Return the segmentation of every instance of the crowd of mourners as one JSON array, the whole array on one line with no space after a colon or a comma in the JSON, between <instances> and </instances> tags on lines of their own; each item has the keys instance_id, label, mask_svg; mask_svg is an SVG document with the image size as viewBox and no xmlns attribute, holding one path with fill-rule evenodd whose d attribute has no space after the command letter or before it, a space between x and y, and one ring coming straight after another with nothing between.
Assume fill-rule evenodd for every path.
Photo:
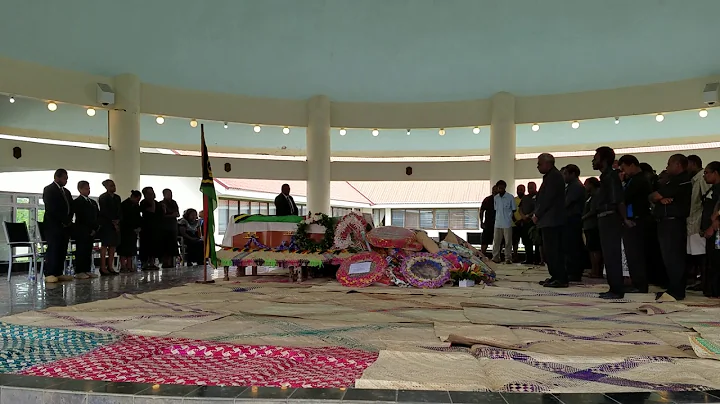
<instances>
[{"instance_id":1,"label":"crowd of mourners","mask_svg":"<svg viewBox=\"0 0 720 404\"><path fill-rule=\"evenodd\" d=\"M44 188L43 195L45 210L41 232L47 244L45 256L45 281L49 283L96 277L92 270L94 247L99 241L99 274L104 275L116 275L123 272L133 272L139 269L148 270L175 267L180 260L190 264L201 264L204 260L204 246L201 221L197 211L191 208L184 211L182 215L170 189L163 189L163 198L158 201L153 187L146 187L141 191L133 190L124 201L116 192L115 183L109 179L101 182L106 191L96 201L90 197L90 185L88 181L79 181L77 185L79 196L73 199L67 189L68 173L63 168L55 171L54 182ZM65 273L65 264L71 239L74 246L74 276ZM119 256L119 268L115 268L115 255Z\"/></svg>"},{"instance_id":2,"label":"crowd of mourners","mask_svg":"<svg viewBox=\"0 0 720 404\"><path fill-rule=\"evenodd\" d=\"M702 291L706 297L720 297L720 238L718 214L720 207L720 162L714 161L704 166L700 156L676 154L669 157L666 169L658 174L648 163L641 163L635 155L625 155L617 159L611 147L599 147L592 160L592 168L599 172L599 177L590 177L581 182L579 166L571 164L558 169L551 153L538 156L538 171L544 176L540 188L533 182L517 186L516 197L507 192L505 181L498 181L481 205L482 251L487 254L488 246L493 245L493 261L511 263L519 261L518 248L521 240L525 250L524 264L547 265L550 277L540 283L545 287L556 288L568 287L570 282L580 282L584 276L607 279L609 290L600 296L606 299L621 299L627 293L648 293L650 283L659 286L666 292L658 292L656 296L684 300L687 290Z\"/></svg>"}]
</instances>

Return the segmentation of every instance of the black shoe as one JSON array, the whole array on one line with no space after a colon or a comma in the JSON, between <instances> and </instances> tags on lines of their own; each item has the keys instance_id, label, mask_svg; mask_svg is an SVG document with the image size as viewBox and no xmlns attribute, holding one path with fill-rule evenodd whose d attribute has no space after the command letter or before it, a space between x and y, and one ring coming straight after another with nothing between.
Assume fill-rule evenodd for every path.
<instances>
[{"instance_id":1,"label":"black shoe","mask_svg":"<svg viewBox=\"0 0 720 404\"><path fill-rule=\"evenodd\" d=\"M687 287L687 290L692 291L703 291L703 287L702 283L697 283L693 285Z\"/></svg>"},{"instance_id":2,"label":"black shoe","mask_svg":"<svg viewBox=\"0 0 720 404\"><path fill-rule=\"evenodd\" d=\"M553 280L549 282L543 284L544 287L553 288L566 288L570 285L566 282L562 282L557 280Z\"/></svg>"},{"instance_id":3,"label":"black shoe","mask_svg":"<svg viewBox=\"0 0 720 404\"><path fill-rule=\"evenodd\" d=\"M582 282L582 277L569 277L569 282L573 282L580 283Z\"/></svg>"},{"instance_id":4,"label":"black shoe","mask_svg":"<svg viewBox=\"0 0 720 404\"><path fill-rule=\"evenodd\" d=\"M607 300L615 300L622 299L624 298L624 294L620 294L612 292L613 291L607 291L609 292L600 293L599 298Z\"/></svg>"},{"instance_id":5,"label":"black shoe","mask_svg":"<svg viewBox=\"0 0 720 404\"><path fill-rule=\"evenodd\" d=\"M543 281L540 281L539 284L544 286L545 284L550 283L554 281L552 278L548 278Z\"/></svg>"}]
</instances>

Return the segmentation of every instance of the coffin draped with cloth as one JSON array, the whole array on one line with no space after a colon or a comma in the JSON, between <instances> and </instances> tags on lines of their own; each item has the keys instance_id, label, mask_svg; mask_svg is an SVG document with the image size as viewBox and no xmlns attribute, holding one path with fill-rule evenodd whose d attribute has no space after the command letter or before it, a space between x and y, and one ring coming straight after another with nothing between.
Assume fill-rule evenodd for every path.
<instances>
[{"instance_id":1,"label":"coffin draped with cloth","mask_svg":"<svg viewBox=\"0 0 720 404\"><path fill-rule=\"evenodd\" d=\"M450 231L441 243L431 240L424 231L391 226L372 228L371 219L353 212L341 217L332 218L322 214L317 214L309 217L287 216L237 215L228 227L223 240L223 250L218 254L237 267L258 266L282 267L286 268L307 266L318 267L326 264L339 265L336 277L341 284L350 287L361 287L379 284L423 288L434 288L471 281L485 284L494 282L495 273L492 263L471 245Z\"/></svg>"},{"instance_id":2,"label":"coffin draped with cloth","mask_svg":"<svg viewBox=\"0 0 720 404\"><path fill-rule=\"evenodd\" d=\"M362 245L365 231L369 230L367 220L357 213L353 213L340 217L333 218L320 214L307 217L290 216L236 215L228 226L223 239L221 255L238 267L255 266L283 267L285 268L302 266L317 267L327 264L339 265L343 260L367 248ZM337 233L339 226L341 231Z\"/></svg>"}]
</instances>

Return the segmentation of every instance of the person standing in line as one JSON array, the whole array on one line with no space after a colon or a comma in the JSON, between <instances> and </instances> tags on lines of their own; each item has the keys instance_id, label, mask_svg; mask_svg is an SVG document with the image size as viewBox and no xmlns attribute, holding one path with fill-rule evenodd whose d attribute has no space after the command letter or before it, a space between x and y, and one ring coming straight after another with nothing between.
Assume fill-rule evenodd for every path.
<instances>
[{"instance_id":1,"label":"person standing in line","mask_svg":"<svg viewBox=\"0 0 720 404\"><path fill-rule=\"evenodd\" d=\"M564 246L566 250L565 259L567 273L571 282L581 282L584 268L584 261L582 255L584 251L583 236L583 223L582 218L586 197L586 190L579 178L580 174L580 170L578 166L570 163L561 170L566 185L565 190L565 206L567 214L567 219L563 233Z\"/></svg>"},{"instance_id":2,"label":"person standing in line","mask_svg":"<svg viewBox=\"0 0 720 404\"><path fill-rule=\"evenodd\" d=\"M121 217L121 198L116 193L116 187L114 181L107 179L101 183L107 191L98 198L100 212L98 237L101 243L100 256L100 273L103 275L116 275L120 273L114 269L114 259L117 247L120 241L120 232L119 225Z\"/></svg>"},{"instance_id":3,"label":"person standing in line","mask_svg":"<svg viewBox=\"0 0 720 404\"><path fill-rule=\"evenodd\" d=\"M504 255L506 264L512 264L513 248L512 226L513 216L516 209L515 200L514 196L506 192L507 185L505 181L501 180L496 183L497 193L493 198L495 211L495 218L493 250L493 261L497 263L501 262L500 257L501 241L504 241L505 245Z\"/></svg>"},{"instance_id":4,"label":"person standing in line","mask_svg":"<svg viewBox=\"0 0 720 404\"><path fill-rule=\"evenodd\" d=\"M140 203L140 209L142 214L142 218L140 235L140 257L143 262L143 270L155 270L159 269L155 263L156 259L161 257L160 240L162 220L164 214L163 205L156 201L156 195L152 187L146 187L142 189L143 199Z\"/></svg>"},{"instance_id":5,"label":"person standing in line","mask_svg":"<svg viewBox=\"0 0 720 404\"><path fill-rule=\"evenodd\" d=\"M533 218L533 223L540 229L542 237L542 243L550 277L541 283L544 287L557 288L567 288L569 280L565 267L562 240L562 230L566 221L565 202L565 183L562 173L556 168L554 156L548 153L539 154L537 165L538 170L543 176L543 181L536 199L536 207Z\"/></svg>"},{"instance_id":6,"label":"person standing in line","mask_svg":"<svg viewBox=\"0 0 720 404\"><path fill-rule=\"evenodd\" d=\"M688 274L691 280L688 290L703 291L702 280L702 273L705 272L706 260L706 240L700 233L700 224L703 208L702 203L703 195L712 187L704 179L704 169L701 158L695 154L688 156L688 173L691 178L692 186L691 202L690 213L686 221L687 227L687 252Z\"/></svg>"},{"instance_id":7,"label":"person standing in line","mask_svg":"<svg viewBox=\"0 0 720 404\"><path fill-rule=\"evenodd\" d=\"M706 258L708 260L705 273L703 275L703 294L707 297L717 298L720 297L720 250L717 246L718 241L720 224L720 219L718 219L718 214L720 210L720 162L714 161L706 166L704 170L704 179L711 187L702 197L702 204L703 208L700 226L702 235L706 240Z\"/></svg>"},{"instance_id":8,"label":"person standing in line","mask_svg":"<svg viewBox=\"0 0 720 404\"><path fill-rule=\"evenodd\" d=\"M98 221L99 209L97 203L89 197L90 191L90 186L88 182L83 180L78 183L77 188L80 194L73 202L73 209L75 220L73 227L73 232L76 245L75 258L75 279L86 279L98 277L91 272L94 238L99 227Z\"/></svg>"},{"instance_id":9,"label":"person standing in line","mask_svg":"<svg viewBox=\"0 0 720 404\"><path fill-rule=\"evenodd\" d=\"M133 257L137 256L137 243L142 221L139 204L142 196L139 191L133 190L128 198L121 203L120 236L120 241L117 252L120 257L121 272L134 272L134 267Z\"/></svg>"},{"instance_id":10,"label":"person standing in line","mask_svg":"<svg viewBox=\"0 0 720 404\"><path fill-rule=\"evenodd\" d=\"M274 202L276 210L276 216L295 216L299 215L299 211L295 203L293 198L290 194L290 186L287 184L283 184L281 187L281 193L277 195Z\"/></svg>"},{"instance_id":11,"label":"person standing in line","mask_svg":"<svg viewBox=\"0 0 720 404\"><path fill-rule=\"evenodd\" d=\"M532 218L535 209L537 194L537 184L534 182L529 182L527 186L527 194L523 196L518 206L517 213L519 213L521 219L518 227L521 228L521 237L525 250L525 261L521 264L526 265L544 265L542 258L540 242L533 239L532 234L536 233L534 224Z\"/></svg>"},{"instance_id":12,"label":"person standing in line","mask_svg":"<svg viewBox=\"0 0 720 404\"><path fill-rule=\"evenodd\" d=\"M53 182L43 189L43 200L45 207L43 222L47 248L45 255L45 263L44 274L46 283L56 283L60 281L69 281L75 279L71 276L64 275L64 269L70 237L70 229L73 215L72 206L72 197L69 191L65 188L68 180L68 172L61 168L55 171Z\"/></svg>"},{"instance_id":13,"label":"person standing in line","mask_svg":"<svg viewBox=\"0 0 720 404\"><path fill-rule=\"evenodd\" d=\"M597 213L596 200L595 196L600 188L600 181L595 177L591 177L585 180L586 198L582 217L583 225L583 230L585 237L585 244L589 254L591 266L590 278L603 278L603 262L598 224Z\"/></svg>"},{"instance_id":14,"label":"person standing in line","mask_svg":"<svg viewBox=\"0 0 720 404\"><path fill-rule=\"evenodd\" d=\"M632 222L634 226L624 226L622 230L622 239L630 277L633 285L629 293L648 293L648 284L645 237L646 229L651 218L651 212L648 197L652 192L652 186L642 171L639 160L634 155L625 155L620 158L620 169L624 175L624 198L627 219Z\"/></svg>"},{"instance_id":15,"label":"person standing in line","mask_svg":"<svg viewBox=\"0 0 720 404\"><path fill-rule=\"evenodd\" d=\"M497 187L493 185L491 195L487 197L482 201L479 214L480 222L480 228L482 229L481 252L483 255L487 256L487 250L489 245L493 245L494 232L496 212L494 206L494 197L497 193Z\"/></svg>"},{"instance_id":16,"label":"person standing in line","mask_svg":"<svg viewBox=\"0 0 720 404\"><path fill-rule=\"evenodd\" d=\"M162 263L162 268L168 268L175 267L175 258L179 255L178 236L179 238L178 219L180 216L179 207L177 203L173 198L172 190L168 189L163 189L163 199L160 203L162 206L162 224L160 240Z\"/></svg>"},{"instance_id":17,"label":"person standing in line","mask_svg":"<svg viewBox=\"0 0 720 404\"><path fill-rule=\"evenodd\" d=\"M625 293L623 272L622 243L623 224L628 227L632 227L636 224L627 219L627 213L624 201L623 189L618 170L614 170L615 153L612 148L604 146L597 149L592 161L593 169L600 171L600 189L597 194L597 214L602 253L605 264L607 280L609 287L609 291L600 294L600 298L607 299L622 299Z\"/></svg>"},{"instance_id":18,"label":"person standing in line","mask_svg":"<svg viewBox=\"0 0 720 404\"><path fill-rule=\"evenodd\" d=\"M666 292L658 292L655 298L659 299L666 293L676 300L681 300L685 299L686 280L685 276L686 264L687 232L687 221L691 207L692 179L687 171L688 161L687 157L681 154L674 154L668 160L666 172L667 179L662 181L657 191L650 195L649 200L655 205L653 211L654 216L658 222L658 238L660 245L660 250L668 276L668 287Z\"/></svg>"},{"instance_id":19,"label":"person standing in line","mask_svg":"<svg viewBox=\"0 0 720 404\"><path fill-rule=\"evenodd\" d=\"M512 231L513 245L513 262L517 262L518 258L519 244L522 237L522 220L519 209L516 209L513 215ZM520 184L516 187L515 206L519 207L521 201L523 196L525 195L526 189L525 185Z\"/></svg>"}]
</instances>

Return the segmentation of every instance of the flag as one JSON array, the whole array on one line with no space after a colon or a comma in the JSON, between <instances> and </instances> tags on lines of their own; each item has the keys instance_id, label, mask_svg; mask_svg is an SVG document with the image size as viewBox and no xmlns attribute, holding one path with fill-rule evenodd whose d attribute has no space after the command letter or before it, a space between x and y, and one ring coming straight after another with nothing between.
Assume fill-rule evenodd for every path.
<instances>
[{"instance_id":1,"label":"flag","mask_svg":"<svg viewBox=\"0 0 720 404\"><path fill-rule=\"evenodd\" d=\"M218 267L218 263L214 240L214 212L217 206L217 198L215 190L214 181L204 134L204 125L201 124L201 143L202 177L200 190L203 194L203 215L204 227L203 231L205 244L204 249L204 257L210 259L210 263L215 267Z\"/></svg>"}]
</instances>

